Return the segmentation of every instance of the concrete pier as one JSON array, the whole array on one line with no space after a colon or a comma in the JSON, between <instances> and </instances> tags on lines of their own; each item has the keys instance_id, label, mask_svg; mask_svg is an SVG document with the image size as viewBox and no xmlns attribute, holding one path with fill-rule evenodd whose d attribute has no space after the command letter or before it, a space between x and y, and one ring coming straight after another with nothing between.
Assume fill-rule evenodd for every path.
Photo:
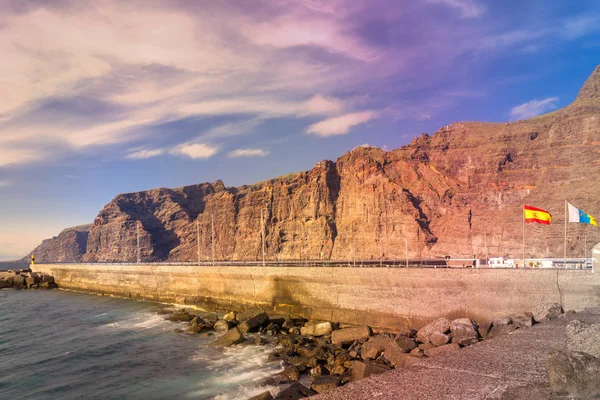
<instances>
[{"instance_id":1,"label":"concrete pier","mask_svg":"<svg viewBox=\"0 0 600 400\"><path fill-rule=\"evenodd\" d=\"M497 269L356 268L346 267L269 267L130 264L37 264L36 269L54 276L59 288L162 302L197 305L208 309L225 310L263 309L267 311L300 315L306 318L328 320L351 324L365 324L390 330L405 326L417 328L442 315L451 318L468 317L482 323L489 322L493 316L529 311L538 303L544 301L560 301L565 310L581 311L586 308L600 307L600 274L587 270Z\"/></svg>"}]
</instances>

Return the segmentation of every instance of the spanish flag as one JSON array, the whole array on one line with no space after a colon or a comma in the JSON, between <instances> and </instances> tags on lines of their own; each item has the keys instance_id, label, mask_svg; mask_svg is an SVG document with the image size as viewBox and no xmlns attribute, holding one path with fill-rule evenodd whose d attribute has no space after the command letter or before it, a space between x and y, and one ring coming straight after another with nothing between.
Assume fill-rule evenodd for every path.
<instances>
[{"instance_id":1,"label":"spanish flag","mask_svg":"<svg viewBox=\"0 0 600 400\"><path fill-rule=\"evenodd\" d=\"M551 215L548 211L534 207L524 205L524 216L525 222L529 223L533 223L544 224L549 225L552 219Z\"/></svg>"}]
</instances>

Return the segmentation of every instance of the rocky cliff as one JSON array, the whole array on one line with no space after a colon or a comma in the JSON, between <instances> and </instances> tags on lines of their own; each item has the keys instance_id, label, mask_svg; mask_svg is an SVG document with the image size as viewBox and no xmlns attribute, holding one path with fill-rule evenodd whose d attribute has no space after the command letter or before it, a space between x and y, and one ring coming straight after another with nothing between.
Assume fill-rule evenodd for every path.
<instances>
[{"instance_id":1,"label":"rocky cliff","mask_svg":"<svg viewBox=\"0 0 600 400\"><path fill-rule=\"evenodd\" d=\"M64 229L58 236L45 240L30 253L20 261L28 263L32 254L36 256L36 261L43 262L76 262L81 260L82 255L86 253L86 249L88 237L92 224L88 224Z\"/></svg>"},{"instance_id":2,"label":"rocky cliff","mask_svg":"<svg viewBox=\"0 0 600 400\"><path fill-rule=\"evenodd\" d=\"M506 123L467 122L449 124L431 135L424 134L402 148L387 152L375 147L359 147L345 154L336 161L322 161L311 170L237 188L227 187L220 181L172 189L160 189L120 195L104 207L91 228L85 245L66 234L44 242L34 253L47 261L136 261L137 231L139 225L141 257L145 261L197 261L199 252L203 261L212 258L213 225L215 258L223 260L257 260L261 258L261 229L265 234L268 259L289 260L308 259L352 259L355 250L358 259L405 258L405 239L410 257L471 257L475 254L522 256L522 205L528 204L549 210L554 216L551 226L526 225L525 251L527 257L563 257L565 200L600 218L600 66L585 84L575 101L564 109L528 120ZM599 229L581 224L568 224L567 256L582 256L585 238L590 247L600 241ZM261 211L265 222L261 228Z\"/></svg>"}]
</instances>

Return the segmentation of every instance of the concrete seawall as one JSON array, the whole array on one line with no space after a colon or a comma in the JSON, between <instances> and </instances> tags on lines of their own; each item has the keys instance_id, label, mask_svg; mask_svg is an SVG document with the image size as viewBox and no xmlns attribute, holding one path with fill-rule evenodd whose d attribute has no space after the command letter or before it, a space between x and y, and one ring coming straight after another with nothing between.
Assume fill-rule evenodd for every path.
<instances>
[{"instance_id":1,"label":"concrete seawall","mask_svg":"<svg viewBox=\"0 0 600 400\"><path fill-rule=\"evenodd\" d=\"M600 274L585 270L459 269L374 268L326 267L259 267L174 265L64 264L37 264L35 270L52 274L60 288L156 301L195 305L209 309L238 310L261 308L272 312L297 314L308 318L329 320L352 324L363 324L390 329L408 325L417 328L437 317L469 317L481 323L490 321L494 315L528 311L540 301L561 301L565 310L572 309L578 311L591 307L600 307Z\"/></svg>"}]
</instances>

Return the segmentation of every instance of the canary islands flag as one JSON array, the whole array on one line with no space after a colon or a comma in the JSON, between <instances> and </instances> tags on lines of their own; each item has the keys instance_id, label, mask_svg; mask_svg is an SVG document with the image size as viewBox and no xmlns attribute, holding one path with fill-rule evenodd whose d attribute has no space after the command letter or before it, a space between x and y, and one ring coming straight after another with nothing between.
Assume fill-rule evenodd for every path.
<instances>
[{"instance_id":1,"label":"canary islands flag","mask_svg":"<svg viewBox=\"0 0 600 400\"><path fill-rule=\"evenodd\" d=\"M596 219L589 214L588 214L568 203L567 202L568 208L568 222L576 222L580 223L589 224L597 227L598 225Z\"/></svg>"},{"instance_id":2,"label":"canary islands flag","mask_svg":"<svg viewBox=\"0 0 600 400\"><path fill-rule=\"evenodd\" d=\"M529 223L533 223L544 224L549 225L552 220L552 216L548 211L534 207L524 205L524 214L525 222Z\"/></svg>"}]
</instances>

